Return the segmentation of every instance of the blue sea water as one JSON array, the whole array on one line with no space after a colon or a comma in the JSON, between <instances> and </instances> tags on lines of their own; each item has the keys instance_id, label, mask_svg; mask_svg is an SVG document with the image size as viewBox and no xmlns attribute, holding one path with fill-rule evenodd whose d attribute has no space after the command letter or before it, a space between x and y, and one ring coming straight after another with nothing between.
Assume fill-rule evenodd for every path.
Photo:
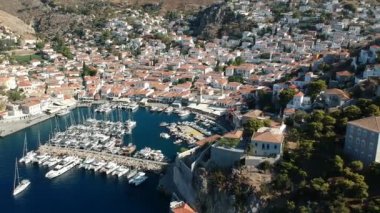
<instances>
[{"instance_id":1,"label":"blue sea water","mask_svg":"<svg viewBox=\"0 0 380 213\"><path fill-rule=\"evenodd\" d=\"M62 131L74 121L79 123L93 113L93 109L85 108L76 108L71 114L64 117L55 117L8 136L0 139L0 213L30 213L46 213L103 212L168 212L170 199L156 189L160 176L156 174L147 174L150 178L138 187L130 186L126 180L95 173L79 169L74 169L55 179L51 180L44 177L48 169L34 165L19 165L20 175L32 181L30 187L17 197L12 197L15 157L21 158L22 153L24 136L27 135L29 150L34 149L38 146L38 135L40 131L41 144L49 140L49 136L56 128ZM131 140L136 145L138 150L147 146L156 149L160 149L168 157L173 159L180 148L169 140L161 139L159 134L165 130L158 125L162 122L174 122L180 120L179 116L162 113L152 113L141 107L137 112L133 113L131 117L138 122L131 137L125 136L124 141L126 145ZM115 120L120 119L126 120L129 116L127 112L115 111L105 116L97 114L97 119ZM185 120L193 120L192 116Z\"/></svg>"}]
</instances>

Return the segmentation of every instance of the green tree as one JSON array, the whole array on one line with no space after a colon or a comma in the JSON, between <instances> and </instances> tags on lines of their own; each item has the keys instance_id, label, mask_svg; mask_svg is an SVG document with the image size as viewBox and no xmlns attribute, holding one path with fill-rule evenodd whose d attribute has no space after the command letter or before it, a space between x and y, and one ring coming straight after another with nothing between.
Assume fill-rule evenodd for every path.
<instances>
[{"instance_id":1,"label":"green tree","mask_svg":"<svg viewBox=\"0 0 380 213\"><path fill-rule=\"evenodd\" d=\"M244 126L244 130L246 135L250 135L257 131L260 128L265 126L269 126L269 125L268 121L257 119L250 119Z\"/></svg>"},{"instance_id":2,"label":"green tree","mask_svg":"<svg viewBox=\"0 0 380 213\"><path fill-rule=\"evenodd\" d=\"M344 161L339 155L335 155L335 156L332 163L333 163L332 166L333 170L336 172L341 173L343 171L344 165Z\"/></svg>"},{"instance_id":3,"label":"green tree","mask_svg":"<svg viewBox=\"0 0 380 213\"><path fill-rule=\"evenodd\" d=\"M374 104L370 104L370 105L363 109L362 109L364 116L368 117L371 116L378 116L380 115L380 111L379 106L378 106Z\"/></svg>"},{"instance_id":4,"label":"green tree","mask_svg":"<svg viewBox=\"0 0 380 213\"><path fill-rule=\"evenodd\" d=\"M327 183L324 179L320 178L314 178L313 180L312 178L310 185L311 189L315 192L320 196L323 197L327 195L330 187L329 183Z\"/></svg>"},{"instance_id":5,"label":"green tree","mask_svg":"<svg viewBox=\"0 0 380 213\"><path fill-rule=\"evenodd\" d=\"M308 119L311 121L318 122L322 122L324 120L325 116L325 112L321 110L314 110L311 114L310 118Z\"/></svg>"},{"instance_id":6,"label":"green tree","mask_svg":"<svg viewBox=\"0 0 380 213\"><path fill-rule=\"evenodd\" d=\"M44 48L45 44L45 42L43 41L39 41L41 42L37 42L36 45L36 49L40 51L41 50Z\"/></svg>"},{"instance_id":7,"label":"green tree","mask_svg":"<svg viewBox=\"0 0 380 213\"><path fill-rule=\"evenodd\" d=\"M242 77L240 76L231 76L229 77L228 78L229 83L230 82L234 82L243 83L244 81Z\"/></svg>"},{"instance_id":8,"label":"green tree","mask_svg":"<svg viewBox=\"0 0 380 213\"><path fill-rule=\"evenodd\" d=\"M312 82L307 85L307 95L309 95L313 101L316 97L324 90L326 90L327 86L325 81L321 80L317 80Z\"/></svg>"},{"instance_id":9,"label":"green tree","mask_svg":"<svg viewBox=\"0 0 380 213\"><path fill-rule=\"evenodd\" d=\"M352 120L359 119L361 117L362 113L359 107L358 107L354 105L350 106L348 106L348 107L344 109L344 113L345 117L349 118L348 119L348 120Z\"/></svg>"},{"instance_id":10,"label":"green tree","mask_svg":"<svg viewBox=\"0 0 380 213\"><path fill-rule=\"evenodd\" d=\"M331 116L328 115L324 117L323 124L326 126L331 126L335 125L336 121L336 119Z\"/></svg>"},{"instance_id":11,"label":"green tree","mask_svg":"<svg viewBox=\"0 0 380 213\"><path fill-rule=\"evenodd\" d=\"M291 182L288 175L286 174L280 174L275 178L274 183L274 188L282 191L285 190L289 189L291 186Z\"/></svg>"},{"instance_id":12,"label":"green tree","mask_svg":"<svg viewBox=\"0 0 380 213\"><path fill-rule=\"evenodd\" d=\"M295 90L291 89L285 89L281 91L279 95L279 102L282 108L285 108L287 104L291 101L296 93Z\"/></svg>"},{"instance_id":13,"label":"green tree","mask_svg":"<svg viewBox=\"0 0 380 213\"><path fill-rule=\"evenodd\" d=\"M358 161L352 161L349 166L353 171L358 172L362 171L363 169L363 164L362 162L357 160Z\"/></svg>"}]
</instances>

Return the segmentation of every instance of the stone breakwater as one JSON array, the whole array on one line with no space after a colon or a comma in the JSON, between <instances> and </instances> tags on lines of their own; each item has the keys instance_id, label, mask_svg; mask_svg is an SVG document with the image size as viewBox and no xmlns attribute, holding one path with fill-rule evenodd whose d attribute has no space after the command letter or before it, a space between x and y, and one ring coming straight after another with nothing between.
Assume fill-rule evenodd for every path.
<instances>
[{"instance_id":1,"label":"stone breakwater","mask_svg":"<svg viewBox=\"0 0 380 213\"><path fill-rule=\"evenodd\" d=\"M159 172L166 167L169 163L149 160L131 157L126 156L100 152L88 150L69 148L52 146L48 145L43 145L39 147L37 152L41 153L45 153L54 156L61 156L65 155L76 156L83 159L88 158L94 158L97 160L103 160L108 162L112 161L120 165L122 165L139 169L146 171L150 171Z\"/></svg>"}]
</instances>

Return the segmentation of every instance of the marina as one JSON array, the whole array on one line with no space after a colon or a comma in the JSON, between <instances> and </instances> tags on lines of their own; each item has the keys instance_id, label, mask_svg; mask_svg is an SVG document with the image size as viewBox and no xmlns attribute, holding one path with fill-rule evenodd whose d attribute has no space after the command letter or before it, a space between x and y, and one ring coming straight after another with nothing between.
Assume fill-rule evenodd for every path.
<instances>
[{"instance_id":1,"label":"marina","mask_svg":"<svg viewBox=\"0 0 380 213\"><path fill-rule=\"evenodd\" d=\"M187 116L181 117L177 114L187 110L175 108L169 106L157 105L155 113L150 112L149 108L128 108L132 103L113 103L105 106L112 108L109 112L96 112L100 105L92 107L82 107L71 110L68 114L53 117L26 129L1 139L0 147L6 145L12 146L18 149L3 155L10 159L20 158L18 162L21 176L31 182L17 197L21 209L30 202L40 202L30 196L37 194L43 194L48 202L58 203L52 199L60 194L65 196L73 190L73 184L82 189L88 198L96 199L95 195L102 191L113 201L106 199L108 203L123 198L114 209L127 211L150 212L152 209L140 204L145 202L147 198L154 200L153 205L161 211L166 211L170 198L165 197L156 190L158 182L158 175L176 155L179 149L183 147L189 148L195 145L195 141L206 136L208 131L215 132L217 124L212 121L189 112ZM13 189L11 181L14 177L9 177L9 183L0 181L0 188L10 191L10 196ZM12 206L11 198L0 194L0 206ZM60 208L59 212L76 211L67 206L59 204ZM138 199L138 205L133 201L131 193L138 193L138 197L142 196L145 199ZM108 206L105 201L96 204L100 209ZM92 203L85 204L80 203L90 210L95 208ZM70 199L69 203L77 203L77 200ZM208 127L201 125L199 121L203 121ZM112 184L111 190L105 186ZM4 175L0 172L0 178Z\"/></svg>"},{"instance_id":2,"label":"marina","mask_svg":"<svg viewBox=\"0 0 380 213\"><path fill-rule=\"evenodd\" d=\"M8 136L0 139L0 158L3 167L0 171L0 190L4 193L0 193L0 206L6 211L28 212L29 206L38 206L37 211L48 212L52 209L56 212L76 212L78 205L87 210L96 212L101 209L105 211L144 212L149 212L153 210L161 212L167 212L170 199L157 191L158 176L155 171L162 168L162 164L167 162L149 164L153 168L145 168L147 160L133 158L133 152L137 153L147 147L153 150L161 150L163 155L172 160L181 146L166 142L168 140L158 137L162 129L158 126L163 122L169 123L185 121L176 116L170 116L166 113L151 113L146 109L139 107L133 114L133 120L137 122L130 135L125 133L121 141L125 150L131 150L130 154L120 156L121 160L110 153L92 153L70 146L65 147L57 146L50 146L47 142L52 139L57 132L64 132L77 125L83 125L87 119L95 119L104 122L117 122L123 121L124 126L129 117L130 110L117 108L108 113L95 113L95 108L82 107L72 110L70 114L61 117L56 116ZM4 171L13 171L15 158L24 156L25 138L27 142L25 156L31 156L29 163L19 163L20 176L27 179L31 182L30 186L16 197L12 197L14 175ZM82 156L82 161L60 176L50 179L44 176L62 162L64 156L58 155L66 150L72 155ZM85 160L92 162L105 160L106 164L95 172L95 168L86 169ZM145 176L137 179L129 185L129 180L139 172L144 172ZM144 205L147 199L150 200L150 206ZM191 115L186 120L191 121L195 117ZM131 157L135 161L126 160L125 157ZM68 197L63 203L62 197ZM102 199L99 199L98 194L102 194ZM77 197L78 192L84 196ZM113 163L119 165L117 169ZM35 160L36 156L42 156ZM47 155L51 156L45 160ZM122 165L122 161L127 163ZM108 203L113 203L112 207Z\"/></svg>"}]
</instances>

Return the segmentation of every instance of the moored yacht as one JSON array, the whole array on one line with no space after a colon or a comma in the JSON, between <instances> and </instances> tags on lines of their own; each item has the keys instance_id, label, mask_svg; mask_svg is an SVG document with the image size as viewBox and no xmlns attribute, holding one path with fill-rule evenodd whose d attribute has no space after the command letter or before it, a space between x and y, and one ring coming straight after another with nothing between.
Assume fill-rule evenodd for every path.
<instances>
[{"instance_id":1,"label":"moored yacht","mask_svg":"<svg viewBox=\"0 0 380 213\"><path fill-rule=\"evenodd\" d=\"M167 107L164 112L170 114L168 113L172 113L174 109L173 107Z\"/></svg>"},{"instance_id":2,"label":"moored yacht","mask_svg":"<svg viewBox=\"0 0 380 213\"><path fill-rule=\"evenodd\" d=\"M141 176L135 179L132 183L136 186L137 186L144 182L148 177L144 175L145 176Z\"/></svg>"},{"instance_id":3,"label":"moored yacht","mask_svg":"<svg viewBox=\"0 0 380 213\"><path fill-rule=\"evenodd\" d=\"M129 180L129 184L133 183L135 180L143 176L145 176L145 172L139 172Z\"/></svg>"},{"instance_id":4,"label":"moored yacht","mask_svg":"<svg viewBox=\"0 0 380 213\"><path fill-rule=\"evenodd\" d=\"M30 181L28 179L24 179L20 181L19 173L18 169L17 160L16 158L15 167L15 172L14 183L13 196L15 196L22 192L30 185Z\"/></svg>"},{"instance_id":5,"label":"moored yacht","mask_svg":"<svg viewBox=\"0 0 380 213\"><path fill-rule=\"evenodd\" d=\"M63 161L63 163L58 164L54 169L49 171L45 176L46 177L50 179L57 177L63 174L71 169L79 163L81 161L77 158L71 157L66 157Z\"/></svg>"},{"instance_id":6,"label":"moored yacht","mask_svg":"<svg viewBox=\"0 0 380 213\"><path fill-rule=\"evenodd\" d=\"M186 110L182 110L184 111L180 111L178 115L178 116L183 117L189 116L190 115L190 111Z\"/></svg>"}]
</instances>

